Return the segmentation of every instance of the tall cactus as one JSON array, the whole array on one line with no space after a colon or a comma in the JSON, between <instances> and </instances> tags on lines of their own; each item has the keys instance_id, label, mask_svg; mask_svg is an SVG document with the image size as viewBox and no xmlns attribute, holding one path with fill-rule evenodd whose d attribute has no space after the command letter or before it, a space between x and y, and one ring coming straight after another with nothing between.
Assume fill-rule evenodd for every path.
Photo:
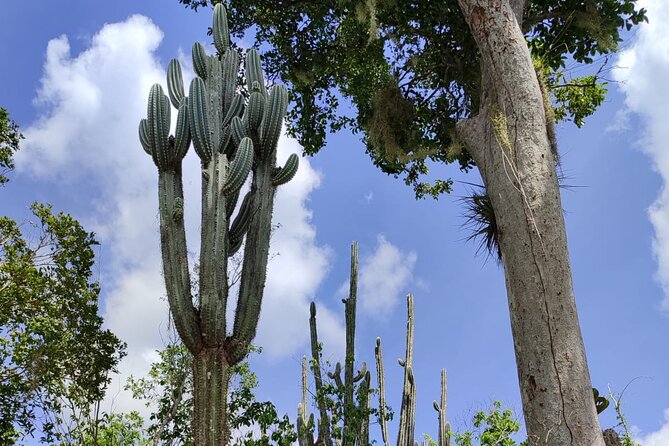
<instances>
[{"instance_id":1,"label":"tall cactus","mask_svg":"<svg viewBox=\"0 0 669 446\"><path fill-rule=\"evenodd\" d=\"M140 120L139 135L142 146L158 167L161 245L164 275L170 309L178 334L193 356L194 390L194 445L226 445L229 440L226 403L230 368L245 357L256 332L265 285L275 188L294 177L298 164L298 156L291 155L283 168L276 166L277 144L287 107L288 96L284 86L275 86L269 91L265 88L259 54L252 49L246 55L246 74L250 96L247 102L238 90L237 80L240 67L239 53L231 48L226 12L222 4L217 4L213 13L213 34L217 55L207 55L204 46L197 42L193 47L192 58L197 77L191 82L186 97L180 63L175 59L169 63L167 77L168 98L159 84L154 85L150 91L146 119ZM183 215L182 161L192 141L202 166L202 215L197 308L192 297ZM233 329L226 328L226 309L229 296L227 261L241 246L245 237L246 241ZM241 190L250 173L252 177L251 188L242 201L237 216L232 218ZM170 102L178 111L175 135L170 137Z\"/></svg>"},{"instance_id":2,"label":"tall cactus","mask_svg":"<svg viewBox=\"0 0 669 446\"><path fill-rule=\"evenodd\" d=\"M354 374L355 353L354 349L355 337L358 266L358 255L357 244L353 243L351 251L351 268L349 297L343 300L345 307L346 335L346 356L343 381L341 363L337 363L333 372L327 374L332 381L337 393L343 396L342 427L341 425L342 438L335 440L334 432L338 429L333 423L330 413L332 405L324 401L331 396L326 395L322 374L320 355L321 347L318 342L316 318L316 305L312 302L310 309L311 367L314 378L316 399L320 420L314 423L313 414L308 418L306 410L306 369L303 364L302 378L303 400L298 406L298 423L300 427L299 446L308 446L321 444L325 446L368 446L370 442L370 417L372 413L370 398L372 391L371 374L363 361L359 371ZM396 446L414 446L416 399L416 387L413 372L414 304L413 295L409 294L407 299L406 353L404 358L398 361L404 370L404 382L402 390L402 405ZM377 375L378 415L383 446L391 446L388 430L388 414L385 395L385 381L381 339L377 337L375 351ZM450 425L446 420L446 372L442 369L442 385L441 406L435 401L434 406L439 412L439 446L446 446L450 444ZM316 440L312 437L315 424L319 427Z\"/></svg>"}]
</instances>

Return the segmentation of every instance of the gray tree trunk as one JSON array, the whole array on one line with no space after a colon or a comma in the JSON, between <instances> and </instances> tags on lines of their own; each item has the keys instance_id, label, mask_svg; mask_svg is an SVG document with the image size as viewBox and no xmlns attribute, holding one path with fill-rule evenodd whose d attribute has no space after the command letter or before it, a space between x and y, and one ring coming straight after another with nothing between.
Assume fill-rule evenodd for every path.
<instances>
[{"instance_id":1,"label":"gray tree trunk","mask_svg":"<svg viewBox=\"0 0 669 446\"><path fill-rule=\"evenodd\" d=\"M504 269L524 415L530 445L564 445L605 446L596 412L574 297L565 228L553 154L549 147L542 96L529 51L516 16L522 17L523 0L459 0L460 6L471 28L480 50L483 88L479 114L458 124L458 135L478 165L495 213L499 243Z\"/></svg>"}]
</instances>

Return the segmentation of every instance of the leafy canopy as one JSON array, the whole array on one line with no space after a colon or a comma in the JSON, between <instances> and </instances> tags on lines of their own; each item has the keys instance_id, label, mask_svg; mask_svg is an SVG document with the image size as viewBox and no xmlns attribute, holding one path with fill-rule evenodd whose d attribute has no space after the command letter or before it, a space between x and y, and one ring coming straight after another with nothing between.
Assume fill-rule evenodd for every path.
<instances>
[{"instance_id":1,"label":"leafy canopy","mask_svg":"<svg viewBox=\"0 0 669 446\"><path fill-rule=\"evenodd\" d=\"M77 221L67 214L54 214L50 206L34 204L32 210L38 222L21 226L8 217L0 217L0 444L12 444L20 438L33 432L39 419L45 441L57 440L66 422L66 413L72 407L86 407L102 398L109 379L109 373L114 371L124 352L125 345L109 331L102 329L102 319L98 314L99 285L93 279L94 253L93 248L97 243L92 234L85 231Z\"/></svg>"},{"instance_id":2,"label":"leafy canopy","mask_svg":"<svg viewBox=\"0 0 669 446\"><path fill-rule=\"evenodd\" d=\"M23 136L19 131L18 125L10 118L7 110L0 107L0 186L8 182L7 173L14 168L13 158L13 154L19 150L19 143Z\"/></svg>"},{"instance_id":3,"label":"leafy canopy","mask_svg":"<svg viewBox=\"0 0 669 446\"><path fill-rule=\"evenodd\" d=\"M394 0L227 0L225 5L230 13L232 33L240 38L246 31L254 32L256 46L264 48L264 64L268 77L288 83L292 104L288 117L290 133L298 138L308 154L315 154L324 146L326 134L345 128L362 133L367 152L378 167L388 174L404 177L406 183L413 186L418 197L451 191L450 179L437 179L430 183L422 182L432 163L456 163L465 171L473 166L472 160L453 139L455 122L476 113L479 104L480 76L478 50L456 0L436 2L429 0L398 1ZM567 64L591 64L614 51L621 40L620 33L645 20L645 10L636 8L636 0L528 0L523 16L523 28L531 51L557 104L556 119L573 120L578 126L601 103L606 91L599 71L595 77L573 78L566 71ZM211 5L212 0L178 0L191 9ZM358 112L352 116L340 106L341 101L351 103Z\"/></svg>"}]
</instances>

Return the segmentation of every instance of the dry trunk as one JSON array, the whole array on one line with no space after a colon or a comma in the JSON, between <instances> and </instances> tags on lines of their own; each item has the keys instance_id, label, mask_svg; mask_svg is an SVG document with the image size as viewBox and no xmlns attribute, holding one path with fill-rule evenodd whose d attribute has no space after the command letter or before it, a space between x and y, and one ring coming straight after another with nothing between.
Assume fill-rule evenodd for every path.
<instances>
[{"instance_id":1,"label":"dry trunk","mask_svg":"<svg viewBox=\"0 0 669 446\"><path fill-rule=\"evenodd\" d=\"M495 213L499 246L504 267L514 343L525 421L530 445L564 445L605 446L596 412L574 297L565 228L553 154L549 147L542 96L529 51L514 12L522 11L524 1L494 0L458 0L480 49L483 87L479 113L458 125L458 135L478 165Z\"/></svg>"}]
</instances>

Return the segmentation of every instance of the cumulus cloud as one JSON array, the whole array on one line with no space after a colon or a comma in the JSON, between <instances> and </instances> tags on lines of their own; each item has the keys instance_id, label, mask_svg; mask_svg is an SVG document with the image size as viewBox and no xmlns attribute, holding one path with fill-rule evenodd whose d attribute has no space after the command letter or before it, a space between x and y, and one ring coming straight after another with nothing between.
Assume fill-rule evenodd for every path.
<instances>
[{"instance_id":1,"label":"cumulus cloud","mask_svg":"<svg viewBox=\"0 0 669 446\"><path fill-rule=\"evenodd\" d=\"M387 240L384 235L378 234L377 239L377 244L373 253L366 256L362 252L359 270L359 286L358 295L361 308L364 313L374 316L384 316L389 314L402 299L410 282L415 282L419 285L424 285L423 280L413 278L413 271L417 258L415 251L404 252ZM345 281L338 290L337 299L347 296L349 292L349 281Z\"/></svg>"},{"instance_id":2,"label":"cumulus cloud","mask_svg":"<svg viewBox=\"0 0 669 446\"><path fill-rule=\"evenodd\" d=\"M165 83L165 70L155 53L163 37L162 31L146 17L135 15L120 23L107 24L93 37L89 49L72 56L67 36L61 36L49 42L41 85L35 101L39 117L25 131L26 141L17 157L17 168L50 185L79 193L91 201L73 212L90 228L95 230L103 244L102 282L105 324L128 344L128 356L122 364L120 377L113 391L118 391L128 374L143 375L155 356L153 352L163 346L168 317L160 260L157 207L157 176L154 165L139 146L137 134L138 121L146 115L146 100L150 86L156 82ZM279 255L270 263L258 342L273 358L291 354L303 345L307 337L308 304L327 271L329 249L318 244L308 205L309 194L319 185L319 175L306 159L301 159L300 171L293 181L279 190L273 222L281 225L273 237L271 251ZM198 248L200 170L198 158L191 152L184 161L185 215L190 254L196 257ZM321 313L323 335L325 339L341 335L341 323L324 309ZM302 152L296 142L282 137L277 158L283 162L291 152ZM141 409L127 394L115 396L115 407L120 410ZM185 81L193 77L186 66Z\"/></svg>"},{"instance_id":3,"label":"cumulus cloud","mask_svg":"<svg viewBox=\"0 0 669 446\"><path fill-rule=\"evenodd\" d=\"M640 146L652 159L654 167L661 176L664 183L660 194L649 210L649 217L655 229L655 236L653 247L658 263L657 277L666 295L662 303L663 310L669 313L669 189L667 185L669 178L669 127L666 120L669 115L669 85L666 81L669 71L669 54L666 50L669 46L669 28L665 25L669 19L669 4L664 0L641 0L637 6L647 8L649 23L640 26L632 45L620 54L617 64L620 68L614 72L615 79L621 82L620 87L625 96L625 104L628 109L642 117L645 127Z\"/></svg>"},{"instance_id":4,"label":"cumulus cloud","mask_svg":"<svg viewBox=\"0 0 669 446\"><path fill-rule=\"evenodd\" d=\"M636 441L640 443L641 446L661 446L669 444L669 409L666 409L664 415L664 423L657 431L644 435L637 435Z\"/></svg>"}]
</instances>

